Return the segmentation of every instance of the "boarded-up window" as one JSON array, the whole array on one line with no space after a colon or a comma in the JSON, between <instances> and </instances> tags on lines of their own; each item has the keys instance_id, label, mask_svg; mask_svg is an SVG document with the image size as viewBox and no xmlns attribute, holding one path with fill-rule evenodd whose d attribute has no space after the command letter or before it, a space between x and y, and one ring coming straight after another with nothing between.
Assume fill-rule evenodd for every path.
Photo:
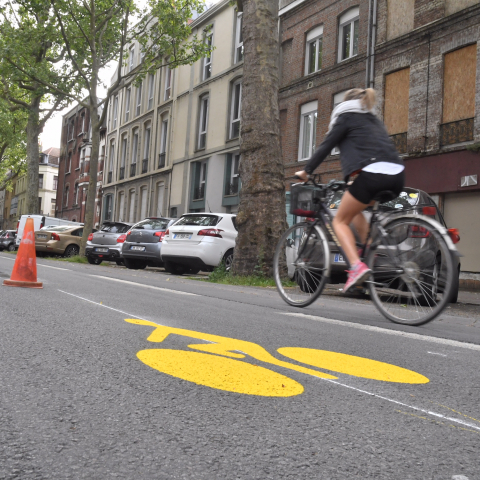
<instances>
[{"instance_id":1,"label":"boarded-up window","mask_svg":"<svg viewBox=\"0 0 480 480\"><path fill-rule=\"evenodd\" d=\"M388 0L387 25L387 36L388 40L398 37L413 30L414 26L414 12L415 0Z\"/></svg>"},{"instance_id":2,"label":"boarded-up window","mask_svg":"<svg viewBox=\"0 0 480 480\"><path fill-rule=\"evenodd\" d=\"M446 0L445 9L445 13L446 15L450 15L456 12L464 9L470 6L474 5L478 3L478 0Z\"/></svg>"},{"instance_id":3,"label":"boarded-up window","mask_svg":"<svg viewBox=\"0 0 480 480\"><path fill-rule=\"evenodd\" d=\"M444 68L443 116L443 123L446 123L474 117L475 113L475 91L476 69L476 45L472 45L452 52L445 55Z\"/></svg>"},{"instance_id":4,"label":"boarded-up window","mask_svg":"<svg viewBox=\"0 0 480 480\"><path fill-rule=\"evenodd\" d=\"M384 123L390 135L394 135L400 133L404 133L408 131L409 95L410 72L410 68L406 68L388 75L386 75L385 84Z\"/></svg>"}]
</instances>

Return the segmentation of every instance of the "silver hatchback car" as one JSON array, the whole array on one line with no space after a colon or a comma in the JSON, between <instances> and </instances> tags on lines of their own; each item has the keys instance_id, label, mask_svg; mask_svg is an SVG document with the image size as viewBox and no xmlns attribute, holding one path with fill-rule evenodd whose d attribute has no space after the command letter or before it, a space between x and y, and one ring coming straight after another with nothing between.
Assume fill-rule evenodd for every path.
<instances>
[{"instance_id":1,"label":"silver hatchback car","mask_svg":"<svg viewBox=\"0 0 480 480\"><path fill-rule=\"evenodd\" d=\"M94 233L90 234L87 241L85 253L88 261L91 264L99 265L103 261L114 261L119 265L123 265L123 259L121 254L123 241L126 237L125 235L133 224L119 221L117 222L105 222L102 226L100 230Z\"/></svg>"},{"instance_id":2,"label":"silver hatchback car","mask_svg":"<svg viewBox=\"0 0 480 480\"><path fill-rule=\"evenodd\" d=\"M150 217L134 225L127 234L122 249L122 255L126 267L130 269L143 269L147 266L163 267L163 262L161 256L161 251L162 243L166 229L178 219Z\"/></svg>"}]
</instances>

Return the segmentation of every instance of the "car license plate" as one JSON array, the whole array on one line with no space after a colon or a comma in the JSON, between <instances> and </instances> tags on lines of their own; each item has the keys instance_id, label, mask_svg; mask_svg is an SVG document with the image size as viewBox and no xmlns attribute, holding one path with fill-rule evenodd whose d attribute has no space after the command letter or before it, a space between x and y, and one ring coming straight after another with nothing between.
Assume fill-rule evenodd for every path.
<instances>
[{"instance_id":1,"label":"car license plate","mask_svg":"<svg viewBox=\"0 0 480 480\"><path fill-rule=\"evenodd\" d=\"M37 234L37 238L40 239L46 239L47 237L47 235L41 234Z\"/></svg>"},{"instance_id":2,"label":"car license plate","mask_svg":"<svg viewBox=\"0 0 480 480\"><path fill-rule=\"evenodd\" d=\"M190 233L179 233L174 235L174 239L191 239L192 234Z\"/></svg>"},{"instance_id":3,"label":"car license plate","mask_svg":"<svg viewBox=\"0 0 480 480\"><path fill-rule=\"evenodd\" d=\"M145 249L145 247L143 246L131 246L130 249L136 251L144 251Z\"/></svg>"},{"instance_id":4,"label":"car license plate","mask_svg":"<svg viewBox=\"0 0 480 480\"><path fill-rule=\"evenodd\" d=\"M108 252L108 248L95 248L95 251L101 253L106 253Z\"/></svg>"},{"instance_id":5,"label":"car license plate","mask_svg":"<svg viewBox=\"0 0 480 480\"><path fill-rule=\"evenodd\" d=\"M345 261L343 257L343 255L339 254L335 254L334 259L334 263L344 263Z\"/></svg>"}]
</instances>

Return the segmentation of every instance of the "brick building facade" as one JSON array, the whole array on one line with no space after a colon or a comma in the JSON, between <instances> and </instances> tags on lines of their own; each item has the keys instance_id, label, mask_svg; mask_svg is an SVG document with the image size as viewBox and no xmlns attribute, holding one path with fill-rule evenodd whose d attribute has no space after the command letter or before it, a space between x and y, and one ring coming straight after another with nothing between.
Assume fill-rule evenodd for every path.
<instances>
[{"instance_id":1,"label":"brick building facade","mask_svg":"<svg viewBox=\"0 0 480 480\"><path fill-rule=\"evenodd\" d=\"M392 139L405 160L407 185L425 190L437 201L448 225L461 230L462 271L480 272L480 257L477 253L476 245L480 230L480 222L470 220L477 217L480 206L480 189L478 185L480 158L478 153L470 151L480 140L480 57L478 45L480 38L480 5L478 0L380 0L376 1L360 0L282 0L280 4L281 78L279 96L283 157L285 165L287 190L295 171L303 168L315 146L320 144L327 131L330 115L335 104L341 101L342 93L350 88L370 86L376 89L378 97L377 113L384 121ZM319 168L323 181L342 178L338 152L334 151ZM345 42L350 43L350 57L345 51Z\"/></svg>"},{"instance_id":2,"label":"brick building facade","mask_svg":"<svg viewBox=\"0 0 480 480\"><path fill-rule=\"evenodd\" d=\"M85 218L85 210L89 179L89 170L91 146L91 129L88 109L78 104L62 117L61 152L58 177L58 185L56 203L56 217L84 223ZM101 133L97 185L96 208L94 223L95 228L99 227L101 216L103 168L104 164L106 128Z\"/></svg>"}]
</instances>

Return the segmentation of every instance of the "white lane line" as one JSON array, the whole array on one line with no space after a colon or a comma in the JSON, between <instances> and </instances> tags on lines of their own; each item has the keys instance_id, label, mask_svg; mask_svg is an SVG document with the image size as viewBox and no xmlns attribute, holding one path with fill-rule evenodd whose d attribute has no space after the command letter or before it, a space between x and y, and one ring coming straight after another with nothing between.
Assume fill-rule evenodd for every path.
<instances>
[{"instance_id":1,"label":"white lane line","mask_svg":"<svg viewBox=\"0 0 480 480\"><path fill-rule=\"evenodd\" d=\"M442 354L440 353L427 351L428 354L437 355L445 357L447 357L447 355L446 354Z\"/></svg>"},{"instance_id":2,"label":"white lane line","mask_svg":"<svg viewBox=\"0 0 480 480\"><path fill-rule=\"evenodd\" d=\"M351 389L374 397L380 399L415 410L416 411L430 415L436 417L444 419L444 420L460 424L476 430L480 431L480 427L465 421L446 416L442 414L425 409L415 406L406 404L402 402L386 397L351 386L329 379L314 377L316 379L325 381Z\"/></svg>"},{"instance_id":3,"label":"white lane line","mask_svg":"<svg viewBox=\"0 0 480 480\"><path fill-rule=\"evenodd\" d=\"M330 382L336 385L351 389L374 397L383 400L433 416L441 418L480 431L480 427L476 426L464 421L442 415L438 413L418 407L410 405L370 392L354 387L329 379L320 378L312 375L316 379ZM72 296L96 305L102 307L127 315L131 318L134 318L142 320L146 317L140 317L102 304L61 290L58 291ZM164 325L153 322L160 326L164 326ZM208 343L214 343L213 341Z\"/></svg>"},{"instance_id":4,"label":"white lane line","mask_svg":"<svg viewBox=\"0 0 480 480\"><path fill-rule=\"evenodd\" d=\"M64 268L56 267L42 264L38 264L37 262L37 267L40 266L48 268L50 268L58 270L70 271L72 270Z\"/></svg>"},{"instance_id":5,"label":"white lane line","mask_svg":"<svg viewBox=\"0 0 480 480\"><path fill-rule=\"evenodd\" d=\"M400 331L387 329L379 327L338 320L317 316L299 313L279 312L282 315L293 316L301 318L309 319L321 322L344 326L363 330L370 331L419 340L427 341L440 344L480 351L480 345L435 337Z\"/></svg>"},{"instance_id":6,"label":"white lane line","mask_svg":"<svg viewBox=\"0 0 480 480\"><path fill-rule=\"evenodd\" d=\"M199 296L199 295L192 293L180 291L176 291L176 290L159 287L128 281L119 279L108 277L97 275L89 275L93 277L104 279L123 283L157 290L182 295Z\"/></svg>"},{"instance_id":7,"label":"white lane line","mask_svg":"<svg viewBox=\"0 0 480 480\"><path fill-rule=\"evenodd\" d=\"M13 258L7 257L2 255L1 257L0 255L0 258L2 258L10 260L15 261L15 258Z\"/></svg>"},{"instance_id":8,"label":"white lane line","mask_svg":"<svg viewBox=\"0 0 480 480\"><path fill-rule=\"evenodd\" d=\"M105 305L102 303L96 302L80 296L64 291L60 290L59 290L58 291L85 301L101 307L102 307L121 313L128 316L129 316L129 318L141 319L139 320L145 319L144 317L140 317L118 309Z\"/></svg>"}]
</instances>

